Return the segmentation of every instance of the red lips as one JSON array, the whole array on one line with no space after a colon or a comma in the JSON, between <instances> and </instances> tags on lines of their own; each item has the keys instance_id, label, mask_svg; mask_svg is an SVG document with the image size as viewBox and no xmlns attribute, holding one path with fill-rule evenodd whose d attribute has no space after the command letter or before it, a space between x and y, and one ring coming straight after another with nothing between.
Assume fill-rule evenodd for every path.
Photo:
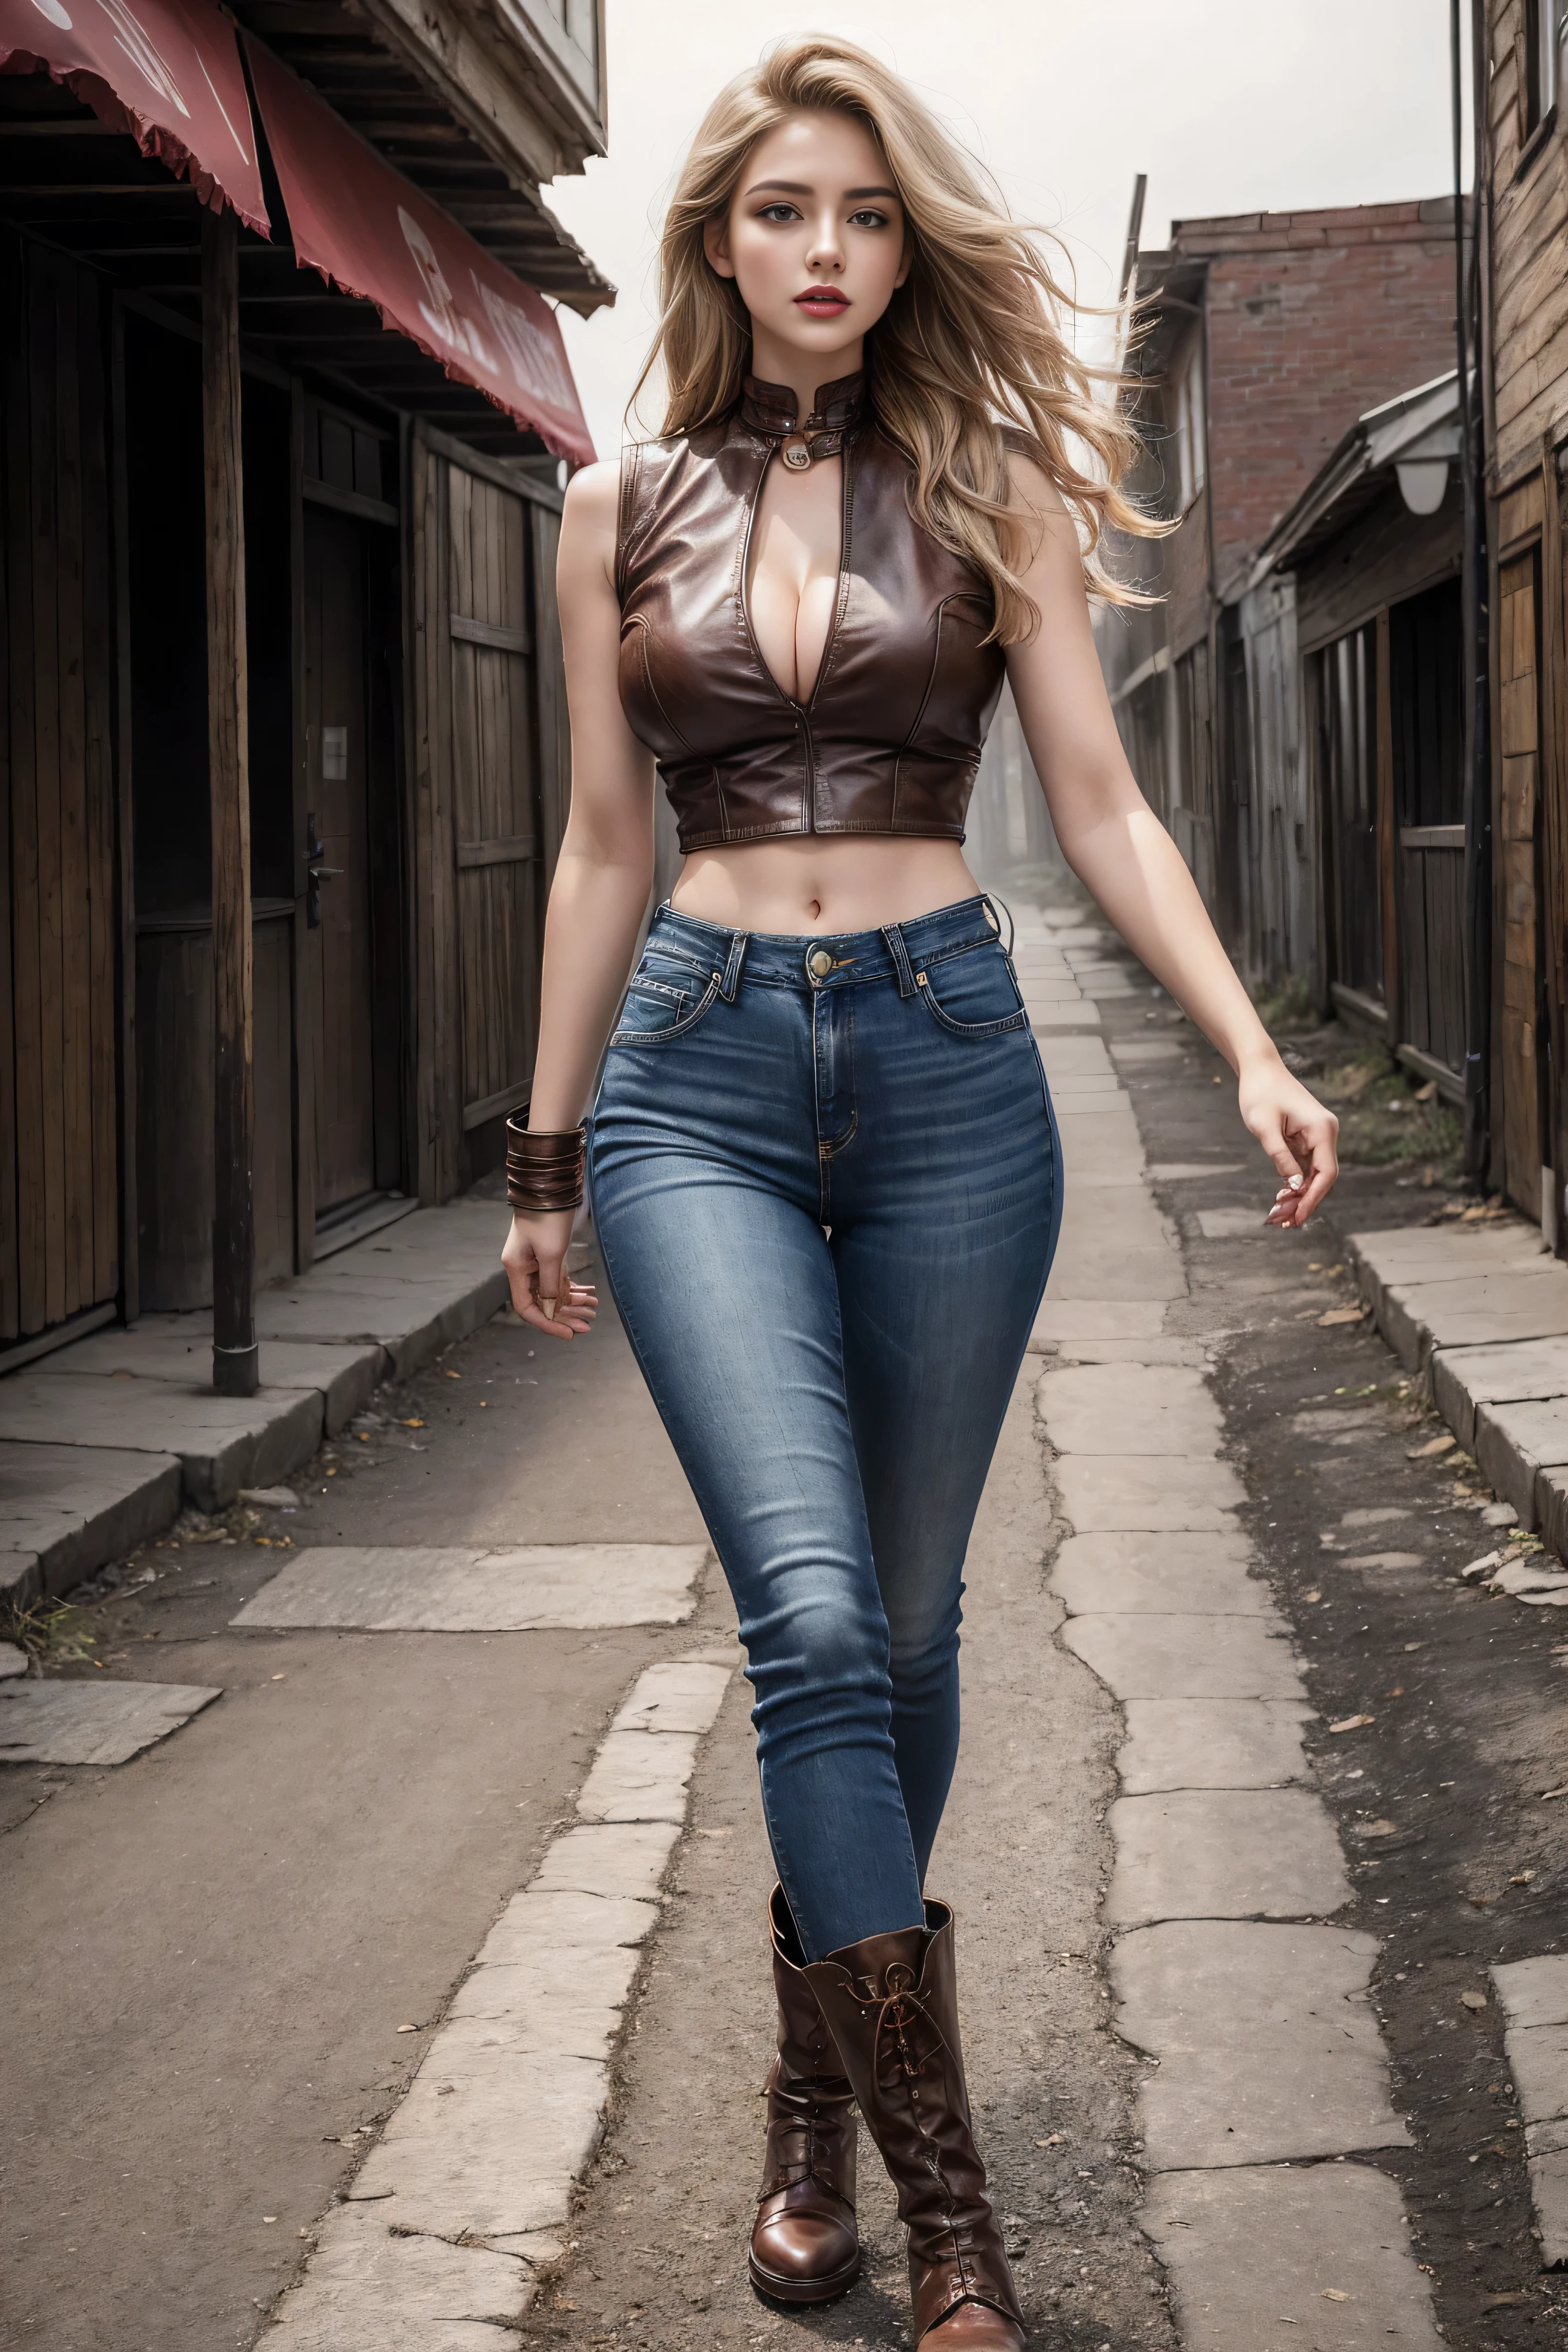
<instances>
[{"instance_id":1,"label":"red lips","mask_svg":"<svg viewBox=\"0 0 1568 2352\"><path fill-rule=\"evenodd\" d=\"M847 299L837 289L830 287L815 287L807 289L795 299L795 306L818 315L826 316L847 310L849 306Z\"/></svg>"}]
</instances>

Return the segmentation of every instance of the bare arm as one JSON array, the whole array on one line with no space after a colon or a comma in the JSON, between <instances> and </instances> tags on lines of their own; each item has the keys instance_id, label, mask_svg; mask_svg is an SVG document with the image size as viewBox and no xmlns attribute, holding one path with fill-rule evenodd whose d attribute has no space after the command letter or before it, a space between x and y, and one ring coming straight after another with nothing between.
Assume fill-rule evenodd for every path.
<instances>
[{"instance_id":1,"label":"bare arm","mask_svg":"<svg viewBox=\"0 0 1568 2352\"><path fill-rule=\"evenodd\" d=\"M606 462L575 476L567 491L559 551L557 580L572 740L572 803L546 915L539 1039L531 1104L531 1126L546 1131L571 1129L584 1117L600 1053L624 989L653 877L653 762L623 716L617 680L620 614L613 580L619 466ZM573 1221L570 1211L515 1217L503 1254L514 1305L524 1319L553 1336L569 1338L586 1328L594 1311L593 1291L570 1282L563 1268Z\"/></svg>"},{"instance_id":2,"label":"bare arm","mask_svg":"<svg viewBox=\"0 0 1568 2352\"><path fill-rule=\"evenodd\" d=\"M1129 945L1237 1072L1240 1113L1283 1180L1269 1222L1283 1226L1304 1224L1337 1178L1337 1121L1286 1068L1229 961L1179 851L1144 799L1129 768L1108 699L1093 637L1074 526L1052 484L1032 464L1014 462L1015 497L1029 514L1036 550L1024 581L1042 616L1034 637L1008 647L1008 669L1026 740L1044 788L1062 854Z\"/></svg>"}]
</instances>

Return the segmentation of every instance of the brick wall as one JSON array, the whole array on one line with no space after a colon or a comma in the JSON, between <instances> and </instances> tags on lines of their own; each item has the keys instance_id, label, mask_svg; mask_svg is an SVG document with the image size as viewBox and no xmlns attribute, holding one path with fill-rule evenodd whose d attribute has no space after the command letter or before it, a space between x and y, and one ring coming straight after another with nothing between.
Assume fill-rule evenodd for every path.
<instances>
[{"instance_id":1,"label":"brick wall","mask_svg":"<svg viewBox=\"0 0 1568 2352\"><path fill-rule=\"evenodd\" d=\"M1184 221L1173 226L1173 251L1207 260L1206 310L1209 339L1209 468L1214 513L1214 578L1222 590L1295 499L1358 415L1455 365L1453 201L1439 199L1352 208Z\"/></svg>"}]
</instances>

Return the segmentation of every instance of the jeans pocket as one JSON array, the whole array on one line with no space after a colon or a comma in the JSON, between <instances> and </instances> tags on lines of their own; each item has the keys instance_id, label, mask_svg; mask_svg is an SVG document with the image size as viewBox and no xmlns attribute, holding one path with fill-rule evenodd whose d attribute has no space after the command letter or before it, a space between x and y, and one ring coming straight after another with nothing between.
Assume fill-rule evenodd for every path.
<instances>
[{"instance_id":1,"label":"jeans pocket","mask_svg":"<svg viewBox=\"0 0 1568 2352\"><path fill-rule=\"evenodd\" d=\"M658 1045L688 1034L706 1014L718 992L723 975L716 971L705 976L695 971L670 979L647 971L646 959L628 988L611 1043L612 1046Z\"/></svg>"},{"instance_id":2,"label":"jeans pocket","mask_svg":"<svg viewBox=\"0 0 1568 2352\"><path fill-rule=\"evenodd\" d=\"M988 941L918 971L915 989L940 1026L952 1034L978 1041L1025 1027L1026 1015L1007 961L998 946Z\"/></svg>"}]
</instances>

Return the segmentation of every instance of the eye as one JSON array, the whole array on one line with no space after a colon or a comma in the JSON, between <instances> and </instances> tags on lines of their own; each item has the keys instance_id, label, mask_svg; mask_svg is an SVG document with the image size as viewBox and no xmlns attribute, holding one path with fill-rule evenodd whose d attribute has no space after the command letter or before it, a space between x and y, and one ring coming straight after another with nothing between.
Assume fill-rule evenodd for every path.
<instances>
[{"instance_id":1,"label":"eye","mask_svg":"<svg viewBox=\"0 0 1568 2352\"><path fill-rule=\"evenodd\" d=\"M786 202L779 200L762 207L757 215L759 219L783 225L801 217L796 208Z\"/></svg>"},{"instance_id":2,"label":"eye","mask_svg":"<svg viewBox=\"0 0 1568 2352\"><path fill-rule=\"evenodd\" d=\"M848 226L876 229L889 226L888 215L873 208L865 207L849 215Z\"/></svg>"}]
</instances>

